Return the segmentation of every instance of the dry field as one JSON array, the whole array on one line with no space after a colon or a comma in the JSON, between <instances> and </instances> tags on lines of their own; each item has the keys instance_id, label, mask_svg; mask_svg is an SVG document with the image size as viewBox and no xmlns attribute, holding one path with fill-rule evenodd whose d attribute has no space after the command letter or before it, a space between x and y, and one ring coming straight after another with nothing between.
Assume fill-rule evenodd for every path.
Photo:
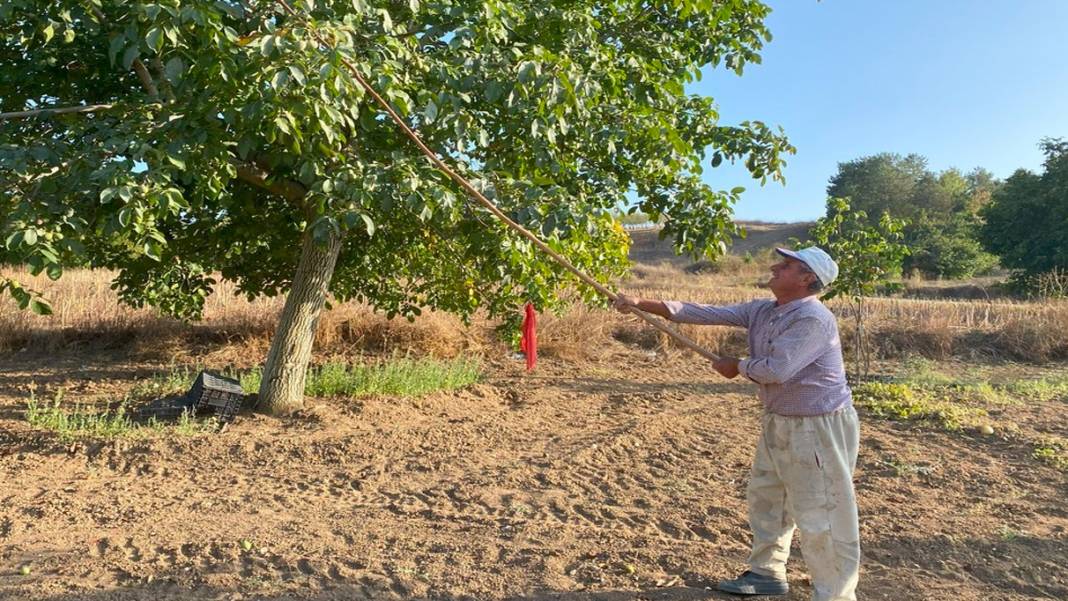
<instances>
[{"instance_id":1,"label":"dry field","mask_svg":"<svg viewBox=\"0 0 1068 601\"><path fill-rule=\"evenodd\" d=\"M29 424L27 400L62 398L60 408L99 407L202 366L241 371L263 358L280 300L245 302L223 286L209 301L204 321L189 326L116 305L106 274L74 271L58 282L34 281L53 301L56 315L43 319L0 307L0 599L75 600L221 599L621 600L727 598L705 588L742 568L748 541L743 493L759 415L752 385L715 377L706 365L631 318L582 306L540 322L540 366L528 375L483 319L467 329L450 316L430 313L412 323L387 321L364 306L340 306L323 317L315 361L363 362L393 355L481 358L482 380L464 389L421 396L327 396L310 399L307 411L283 418L247 414L221 434L167 429L111 438L67 436ZM864 553L861 599L982 601L1068 598L1068 475L1062 462L1067 421L1068 304L888 298L871 300L869 321L879 372L930 394L949 395L963 416L983 415L954 429L935 419L888 419L885 405L862 408L862 445L857 475ZM740 255L711 266L670 258L649 232L635 232L637 264L625 290L642 295L716 302L740 301L763 295L768 245L796 234L797 226L759 225ZM739 351L741 332L717 328L686 328L686 332L714 350ZM790 601L809 598L802 558L794 554ZM846 306L835 302L848 348L851 319Z\"/></svg>"}]
</instances>

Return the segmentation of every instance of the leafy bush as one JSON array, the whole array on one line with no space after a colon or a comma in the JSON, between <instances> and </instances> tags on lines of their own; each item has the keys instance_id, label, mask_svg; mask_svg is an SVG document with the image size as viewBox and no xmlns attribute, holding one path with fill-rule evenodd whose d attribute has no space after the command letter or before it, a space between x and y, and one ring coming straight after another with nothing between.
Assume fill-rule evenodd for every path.
<instances>
[{"instance_id":1,"label":"leafy bush","mask_svg":"<svg viewBox=\"0 0 1068 601\"><path fill-rule=\"evenodd\" d=\"M983 409L959 404L943 391L931 391L913 387L900 383L865 382L853 388L855 403L877 417L902 421L927 421L949 431L959 431L966 427L972 427L980 425L988 413Z\"/></svg>"}]
</instances>

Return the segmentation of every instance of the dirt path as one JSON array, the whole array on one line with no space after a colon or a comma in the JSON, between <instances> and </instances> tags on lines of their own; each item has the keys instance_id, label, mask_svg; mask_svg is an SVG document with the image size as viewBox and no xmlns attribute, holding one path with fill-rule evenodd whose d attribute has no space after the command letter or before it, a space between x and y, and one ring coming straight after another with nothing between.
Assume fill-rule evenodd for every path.
<instances>
[{"instance_id":1,"label":"dirt path","mask_svg":"<svg viewBox=\"0 0 1068 601\"><path fill-rule=\"evenodd\" d=\"M759 412L750 385L710 377L704 364L686 359L673 363L635 351L583 368L546 361L529 377L512 364L491 367L487 381L465 391L416 399L321 400L304 415L285 420L249 415L218 436L72 445L30 432L20 418L21 394L16 390L35 366L1 361L6 383L0 401L0 599L95 601L166 599L553 599L598 600L727 598L704 587L741 569L748 547L744 490ZM1015 600L1068 598L1068 515L1064 474L1037 463L1015 444L927 431L865 418L858 475L864 554L861 599ZM145 366L64 366L52 374L72 389L117 386L106 380ZM790 601L809 598L802 560L792 561ZM1063 403L1058 402L1039 418L1063 420Z\"/></svg>"}]
</instances>

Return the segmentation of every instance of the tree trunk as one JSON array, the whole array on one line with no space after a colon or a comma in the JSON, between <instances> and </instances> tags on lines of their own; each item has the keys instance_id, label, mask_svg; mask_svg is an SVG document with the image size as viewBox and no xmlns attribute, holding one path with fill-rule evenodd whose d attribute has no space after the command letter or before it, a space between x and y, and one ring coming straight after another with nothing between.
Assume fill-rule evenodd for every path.
<instances>
[{"instance_id":1,"label":"tree trunk","mask_svg":"<svg viewBox=\"0 0 1068 601\"><path fill-rule=\"evenodd\" d=\"M857 300L858 328L860 356L862 363L862 369L859 376L866 379L870 374L870 352L867 335L864 322L864 307L862 298ZM859 370L861 365L858 365Z\"/></svg>"},{"instance_id":2,"label":"tree trunk","mask_svg":"<svg viewBox=\"0 0 1068 601\"><path fill-rule=\"evenodd\" d=\"M299 262L264 366L260 388L258 406L261 410L275 414L286 413L302 408L306 374L319 317L324 306L341 246L341 236L332 230L325 244L317 243L310 230L304 234Z\"/></svg>"},{"instance_id":3,"label":"tree trunk","mask_svg":"<svg viewBox=\"0 0 1068 601\"><path fill-rule=\"evenodd\" d=\"M863 326L860 299L855 299L853 305L856 324L854 336L855 343L854 358L854 381L859 383L861 375L861 365L863 350Z\"/></svg>"}]
</instances>

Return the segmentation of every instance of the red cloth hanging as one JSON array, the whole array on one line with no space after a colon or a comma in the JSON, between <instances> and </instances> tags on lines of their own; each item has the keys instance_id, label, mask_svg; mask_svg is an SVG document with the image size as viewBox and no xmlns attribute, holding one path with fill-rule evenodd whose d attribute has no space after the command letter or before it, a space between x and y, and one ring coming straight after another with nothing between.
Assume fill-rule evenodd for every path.
<instances>
[{"instance_id":1,"label":"red cloth hanging","mask_svg":"<svg viewBox=\"0 0 1068 601\"><path fill-rule=\"evenodd\" d=\"M534 368L537 358L536 316L535 310L532 304L528 302L525 308L525 315L522 326L522 334L520 344L520 348L524 352L526 359L526 367L529 372Z\"/></svg>"}]
</instances>

